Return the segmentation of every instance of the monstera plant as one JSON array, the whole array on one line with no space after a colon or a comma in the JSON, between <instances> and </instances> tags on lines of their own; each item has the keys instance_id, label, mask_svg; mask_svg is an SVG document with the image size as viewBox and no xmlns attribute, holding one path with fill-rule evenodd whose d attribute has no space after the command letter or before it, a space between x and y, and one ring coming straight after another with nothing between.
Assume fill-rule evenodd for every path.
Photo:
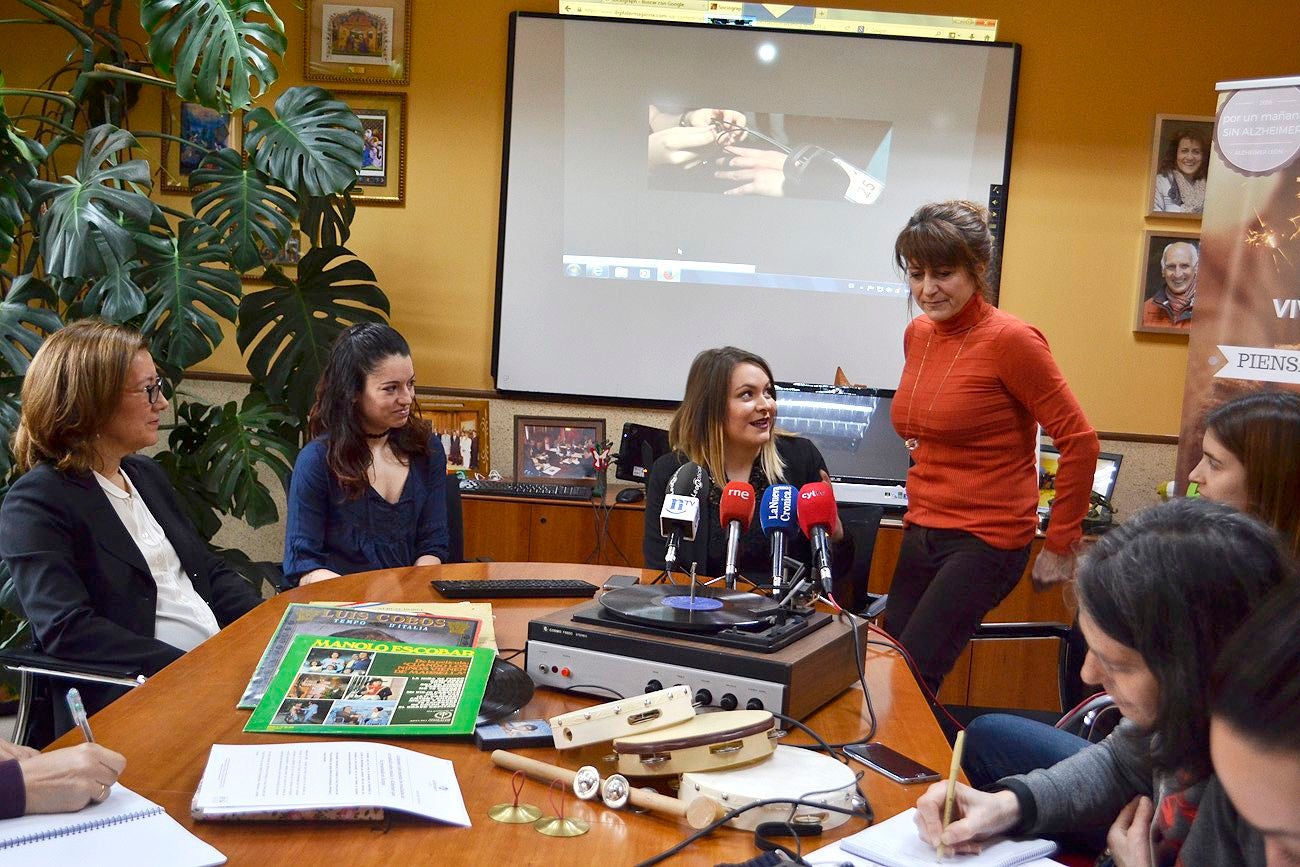
<instances>
[{"instance_id":1,"label":"monstera plant","mask_svg":"<svg viewBox=\"0 0 1300 867\"><path fill-rule=\"evenodd\" d=\"M284 484L302 441L305 418L329 346L339 331L354 322L384 320L390 307L370 268L345 247L355 211L350 197L362 159L361 123L347 106L319 87L288 87L271 106L252 106L274 84L286 44L282 22L266 0L19 0L28 16L0 24L43 24L44 38L67 41L66 63L61 69L19 72L30 83L0 74L0 452L0 495L15 470L7 444L18 421L21 381L32 356L47 335L74 319L95 316L136 327L145 335L169 389L175 414L166 449L159 457L202 535L211 540L224 513L260 527L279 518L271 493L259 478L267 468ZM243 150L207 150L188 181L195 192L185 209L151 198L155 173L140 142L150 139L197 145L132 122L146 113L130 111L147 87L226 113L245 111ZM232 327L254 384L245 400L212 407L185 394L185 371L212 355L223 334ZM298 229L309 245L294 276L264 265ZM148 40L144 48L118 24L136 13ZM250 579L259 572L239 551L223 551ZM267 285L246 290L240 277L256 270Z\"/></svg>"}]
</instances>

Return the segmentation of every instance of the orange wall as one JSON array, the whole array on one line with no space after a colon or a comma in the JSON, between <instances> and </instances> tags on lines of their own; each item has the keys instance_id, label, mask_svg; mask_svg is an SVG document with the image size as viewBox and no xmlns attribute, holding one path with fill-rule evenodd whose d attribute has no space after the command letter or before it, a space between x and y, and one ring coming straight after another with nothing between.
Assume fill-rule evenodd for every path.
<instances>
[{"instance_id":1,"label":"orange wall","mask_svg":"<svg viewBox=\"0 0 1300 867\"><path fill-rule=\"evenodd\" d=\"M1167 19L1136 11L1144 5L1108 0L1090 4L986 0L963 0L962 7L928 0L839 0L838 6L936 14L976 14L1000 19L999 38L1023 44L1002 292L1003 307L1041 327L1094 425L1101 430L1174 435L1178 429L1186 353L1184 337L1132 334L1143 228L1185 229L1186 223L1144 219L1153 120L1156 113L1212 115L1217 80L1300 73L1294 33L1300 32L1300 3L1273 4L1266 10L1244 0L1192 0L1169 8ZM412 84L400 89L408 93L407 203L404 208L359 208L350 247L371 264L393 303L393 322L411 341L421 385L489 390L508 13L513 10L555 11L554 0L464 0L438 3L414 0ZM279 1L291 44L277 88L302 81L302 17L292 4ZM227 341L207 370L243 372L232 340ZM5 68L10 83L26 82L19 68ZM0 0L0 9L21 8L12 0Z\"/></svg>"}]
</instances>

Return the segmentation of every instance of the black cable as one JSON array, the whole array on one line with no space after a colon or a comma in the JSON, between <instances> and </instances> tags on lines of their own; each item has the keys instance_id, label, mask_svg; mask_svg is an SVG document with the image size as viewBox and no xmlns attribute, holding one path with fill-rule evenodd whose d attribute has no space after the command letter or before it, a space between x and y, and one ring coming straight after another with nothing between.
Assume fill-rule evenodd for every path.
<instances>
[{"instance_id":1,"label":"black cable","mask_svg":"<svg viewBox=\"0 0 1300 867\"><path fill-rule=\"evenodd\" d=\"M755 801L749 804L728 811L707 826L694 832L672 847L644 861L638 863L635 867L650 867L674 856L692 844L738 816L750 810L773 805L805 806L821 811L829 811L847 815L853 818L867 818L868 814L863 811L847 809L816 801L806 801L800 798L773 798Z\"/></svg>"},{"instance_id":2,"label":"black cable","mask_svg":"<svg viewBox=\"0 0 1300 867\"><path fill-rule=\"evenodd\" d=\"M502 661L508 661L526 652L526 649L522 648L514 649L515 648L498 649L498 658Z\"/></svg>"},{"instance_id":3,"label":"black cable","mask_svg":"<svg viewBox=\"0 0 1300 867\"><path fill-rule=\"evenodd\" d=\"M580 689L595 689L604 691L610 693L620 700L627 697L615 690L615 689L598 684L571 684L563 688L563 692L568 693L575 693Z\"/></svg>"}]
</instances>

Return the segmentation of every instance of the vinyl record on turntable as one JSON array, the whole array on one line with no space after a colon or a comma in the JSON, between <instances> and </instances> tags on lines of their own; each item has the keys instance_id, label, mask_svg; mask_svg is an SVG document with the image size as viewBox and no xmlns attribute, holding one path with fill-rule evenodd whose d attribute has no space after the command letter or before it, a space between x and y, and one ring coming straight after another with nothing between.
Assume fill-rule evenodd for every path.
<instances>
[{"instance_id":1,"label":"vinyl record on turntable","mask_svg":"<svg viewBox=\"0 0 1300 867\"><path fill-rule=\"evenodd\" d=\"M534 691L534 682L521 668L499 659L494 660L480 708L477 723L496 721L520 709L532 698Z\"/></svg>"},{"instance_id":2,"label":"vinyl record on turntable","mask_svg":"<svg viewBox=\"0 0 1300 867\"><path fill-rule=\"evenodd\" d=\"M761 623L779 609L773 600L752 593L698 586L693 599L689 586L673 585L644 585L608 592L600 599L600 603L610 615L626 621L688 631L716 631L729 628L751 626Z\"/></svg>"}]
</instances>

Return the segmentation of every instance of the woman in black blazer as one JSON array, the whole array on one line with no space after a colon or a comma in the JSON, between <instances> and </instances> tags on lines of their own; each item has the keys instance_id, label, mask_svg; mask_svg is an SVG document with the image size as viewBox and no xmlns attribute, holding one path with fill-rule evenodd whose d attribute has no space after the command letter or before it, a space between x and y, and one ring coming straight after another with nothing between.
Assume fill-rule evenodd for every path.
<instances>
[{"instance_id":1,"label":"woman in black blazer","mask_svg":"<svg viewBox=\"0 0 1300 867\"><path fill-rule=\"evenodd\" d=\"M165 473L154 460L132 454L157 442L160 417L167 404L155 366L141 336L131 329L96 320L83 320L52 334L33 358L22 387L22 418L14 439L14 452L23 474L5 497L0 514L0 556L6 561L38 646L46 653L72 661L121 663L151 675L261 602L259 594L205 545L181 510ZM122 692L114 688L83 688L87 710L99 709Z\"/></svg>"}]
</instances>

